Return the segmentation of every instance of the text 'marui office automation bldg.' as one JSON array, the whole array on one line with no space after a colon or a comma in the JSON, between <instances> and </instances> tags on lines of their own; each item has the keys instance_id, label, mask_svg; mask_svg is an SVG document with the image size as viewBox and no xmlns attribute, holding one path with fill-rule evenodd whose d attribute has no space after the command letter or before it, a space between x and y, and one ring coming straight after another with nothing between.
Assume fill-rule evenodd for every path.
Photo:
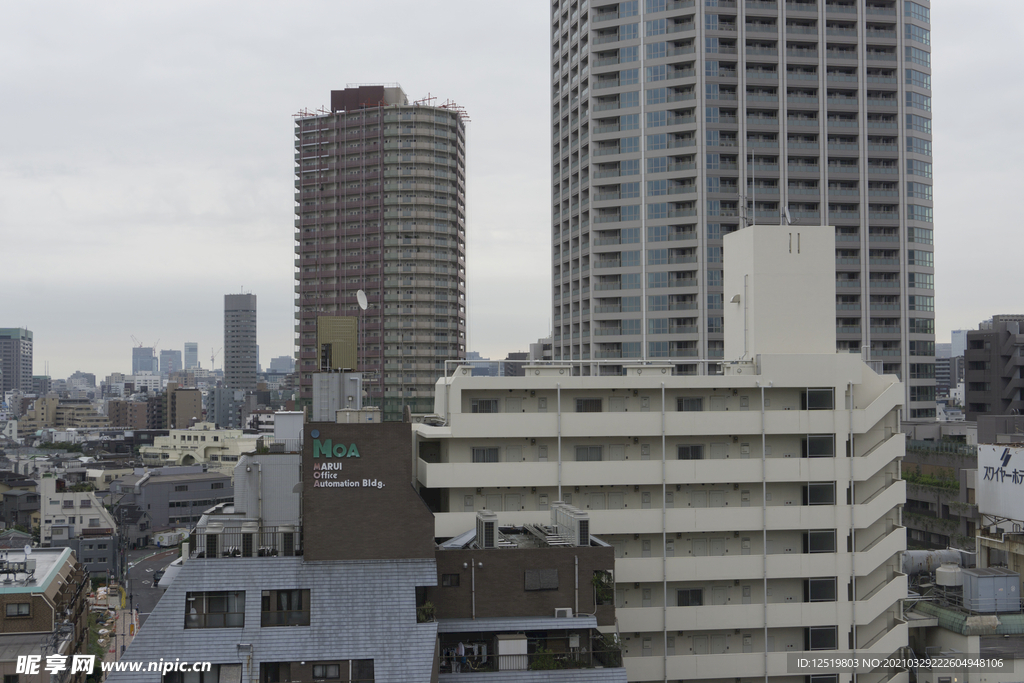
<instances>
[{"instance_id":1,"label":"text 'marui office automation bldg.'","mask_svg":"<svg viewBox=\"0 0 1024 683\"><path fill-rule=\"evenodd\" d=\"M670 362L679 373L704 373L703 361L723 359L723 236L750 222L779 225L788 211L794 225L835 225L836 252L822 256L833 266L836 349L858 353L868 346L871 358L905 382L906 419L934 419L934 301L930 27L930 4L924 0L557 0L550 3L553 320L554 359L574 362L574 372L597 374L597 361L646 359Z\"/></svg>"}]
</instances>

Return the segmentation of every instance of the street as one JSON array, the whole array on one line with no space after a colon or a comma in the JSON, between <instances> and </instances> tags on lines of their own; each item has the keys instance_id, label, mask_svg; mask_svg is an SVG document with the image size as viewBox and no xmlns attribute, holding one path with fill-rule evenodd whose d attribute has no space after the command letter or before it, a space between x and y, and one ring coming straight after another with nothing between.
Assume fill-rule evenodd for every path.
<instances>
[{"instance_id":1,"label":"street","mask_svg":"<svg viewBox=\"0 0 1024 683\"><path fill-rule=\"evenodd\" d=\"M128 562L132 565L128 572L126 589L130 597L130 606L134 606L139 612L140 625L144 624L149 614L153 609L161 597L163 590L154 587L153 575L158 570L163 569L179 556L179 550L175 548L164 550L150 548L128 551Z\"/></svg>"}]
</instances>

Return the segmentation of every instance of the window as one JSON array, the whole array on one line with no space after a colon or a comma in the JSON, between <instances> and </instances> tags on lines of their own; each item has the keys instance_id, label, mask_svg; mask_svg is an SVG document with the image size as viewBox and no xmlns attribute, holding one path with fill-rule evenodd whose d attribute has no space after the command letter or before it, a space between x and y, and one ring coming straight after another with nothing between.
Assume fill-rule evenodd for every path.
<instances>
[{"instance_id":1,"label":"window","mask_svg":"<svg viewBox=\"0 0 1024 683\"><path fill-rule=\"evenodd\" d=\"M930 45L930 30L911 24L905 24L905 36L907 40L912 40L926 45Z\"/></svg>"},{"instance_id":2,"label":"window","mask_svg":"<svg viewBox=\"0 0 1024 683\"><path fill-rule=\"evenodd\" d=\"M442 574L441 587L459 587L460 583L460 575L456 573L454 574Z\"/></svg>"},{"instance_id":3,"label":"window","mask_svg":"<svg viewBox=\"0 0 1024 683\"><path fill-rule=\"evenodd\" d=\"M905 0L904 5L905 17L918 20L923 22L930 23L930 9L910 0Z\"/></svg>"},{"instance_id":4,"label":"window","mask_svg":"<svg viewBox=\"0 0 1024 683\"><path fill-rule=\"evenodd\" d=\"M213 592L186 592L185 623L185 629L206 628L242 628L244 624L244 613L245 591L215 591Z\"/></svg>"},{"instance_id":5,"label":"window","mask_svg":"<svg viewBox=\"0 0 1024 683\"><path fill-rule=\"evenodd\" d=\"M663 133L661 134L647 135L647 150L649 151L667 149L667 135Z\"/></svg>"},{"instance_id":6,"label":"window","mask_svg":"<svg viewBox=\"0 0 1024 683\"><path fill-rule=\"evenodd\" d=\"M907 189L907 198L918 198L928 200L932 200L932 186L920 183L910 182L906 183Z\"/></svg>"},{"instance_id":7,"label":"window","mask_svg":"<svg viewBox=\"0 0 1024 683\"><path fill-rule=\"evenodd\" d=\"M664 35L666 32L666 19L658 19L646 22L646 36L651 37L649 36Z\"/></svg>"},{"instance_id":8,"label":"window","mask_svg":"<svg viewBox=\"0 0 1024 683\"><path fill-rule=\"evenodd\" d=\"M667 217L668 206L667 203L649 203L647 209L647 215L648 219L659 219Z\"/></svg>"},{"instance_id":9,"label":"window","mask_svg":"<svg viewBox=\"0 0 1024 683\"><path fill-rule=\"evenodd\" d=\"M629 183L622 183L620 186L620 198L624 199L631 198L638 198L640 195L640 182L631 182ZM634 231L639 229L630 229ZM634 241L639 241L638 239Z\"/></svg>"},{"instance_id":10,"label":"window","mask_svg":"<svg viewBox=\"0 0 1024 683\"><path fill-rule=\"evenodd\" d=\"M340 664L313 664L313 679L340 679Z\"/></svg>"},{"instance_id":11,"label":"window","mask_svg":"<svg viewBox=\"0 0 1024 683\"><path fill-rule=\"evenodd\" d=\"M934 311L934 297L929 296L911 295L908 298L909 310L914 311Z\"/></svg>"},{"instance_id":12,"label":"window","mask_svg":"<svg viewBox=\"0 0 1024 683\"><path fill-rule=\"evenodd\" d=\"M663 58L667 55L665 42L658 42L656 43L650 43L646 45L646 59L650 60L653 59Z\"/></svg>"},{"instance_id":13,"label":"window","mask_svg":"<svg viewBox=\"0 0 1024 683\"><path fill-rule=\"evenodd\" d=\"M910 386L910 401L926 401L930 402L936 399L935 393L936 387L934 386Z\"/></svg>"},{"instance_id":14,"label":"window","mask_svg":"<svg viewBox=\"0 0 1024 683\"><path fill-rule=\"evenodd\" d=\"M933 253L929 251L913 250L908 250L908 265L914 265L932 267L933 265Z\"/></svg>"},{"instance_id":15,"label":"window","mask_svg":"<svg viewBox=\"0 0 1024 683\"><path fill-rule=\"evenodd\" d=\"M602 446L575 446L575 461L601 461L603 448Z\"/></svg>"},{"instance_id":16,"label":"window","mask_svg":"<svg viewBox=\"0 0 1024 683\"><path fill-rule=\"evenodd\" d=\"M801 409L806 410L834 410L834 388L822 388L820 389L809 389L801 394Z\"/></svg>"},{"instance_id":17,"label":"window","mask_svg":"<svg viewBox=\"0 0 1024 683\"><path fill-rule=\"evenodd\" d=\"M832 553L836 552L836 532L833 528L829 530L811 530L804 534L804 553Z\"/></svg>"},{"instance_id":18,"label":"window","mask_svg":"<svg viewBox=\"0 0 1024 683\"><path fill-rule=\"evenodd\" d=\"M669 343L666 341L659 341L657 342L648 342L648 348L649 350L648 355L651 357L669 357Z\"/></svg>"},{"instance_id":19,"label":"window","mask_svg":"<svg viewBox=\"0 0 1024 683\"><path fill-rule=\"evenodd\" d=\"M91 508L91 500L87 499L82 499L79 504L80 509L81 508Z\"/></svg>"},{"instance_id":20,"label":"window","mask_svg":"<svg viewBox=\"0 0 1024 683\"><path fill-rule=\"evenodd\" d=\"M818 627L810 627L806 629L805 650L835 650L837 647L837 626L820 626Z\"/></svg>"},{"instance_id":21,"label":"window","mask_svg":"<svg viewBox=\"0 0 1024 683\"><path fill-rule=\"evenodd\" d=\"M702 444L686 444L677 446L677 459L682 460L700 460L704 459L704 448Z\"/></svg>"},{"instance_id":22,"label":"window","mask_svg":"<svg viewBox=\"0 0 1024 683\"><path fill-rule=\"evenodd\" d=\"M649 324L649 334L667 334L669 329L668 320L667 318L652 318L648 320Z\"/></svg>"},{"instance_id":23,"label":"window","mask_svg":"<svg viewBox=\"0 0 1024 683\"><path fill-rule=\"evenodd\" d=\"M930 274L908 272L908 287L915 288L934 289L934 275Z\"/></svg>"},{"instance_id":24,"label":"window","mask_svg":"<svg viewBox=\"0 0 1024 683\"><path fill-rule=\"evenodd\" d=\"M931 223L933 222L933 209L930 207L908 204L907 207L907 216L908 220L914 220Z\"/></svg>"},{"instance_id":25,"label":"window","mask_svg":"<svg viewBox=\"0 0 1024 683\"><path fill-rule=\"evenodd\" d=\"M919 93L907 92L906 95L906 106L909 108L915 108L927 111L931 111L931 97Z\"/></svg>"},{"instance_id":26,"label":"window","mask_svg":"<svg viewBox=\"0 0 1024 683\"><path fill-rule=\"evenodd\" d=\"M909 46L907 46L905 50L906 60L909 62L930 68L930 53L924 50Z\"/></svg>"},{"instance_id":27,"label":"window","mask_svg":"<svg viewBox=\"0 0 1024 683\"><path fill-rule=\"evenodd\" d=\"M620 71L620 85L633 85L639 83L639 69L634 68Z\"/></svg>"},{"instance_id":28,"label":"window","mask_svg":"<svg viewBox=\"0 0 1024 683\"><path fill-rule=\"evenodd\" d=\"M930 341L920 341L912 340L908 342L910 356L924 356L926 357L935 356L934 342Z\"/></svg>"},{"instance_id":29,"label":"window","mask_svg":"<svg viewBox=\"0 0 1024 683\"><path fill-rule=\"evenodd\" d=\"M647 158L647 173L661 173L667 171L667 158L664 157Z\"/></svg>"},{"instance_id":30,"label":"window","mask_svg":"<svg viewBox=\"0 0 1024 683\"><path fill-rule=\"evenodd\" d=\"M910 364L910 379L931 379L935 378L935 364Z\"/></svg>"},{"instance_id":31,"label":"window","mask_svg":"<svg viewBox=\"0 0 1024 683\"><path fill-rule=\"evenodd\" d=\"M261 627L286 626L310 626L310 589L294 589L292 590L262 590L261 609Z\"/></svg>"},{"instance_id":32,"label":"window","mask_svg":"<svg viewBox=\"0 0 1024 683\"><path fill-rule=\"evenodd\" d=\"M811 578L804 581L804 598L805 602L835 602L837 599L837 581L835 577L829 577L825 578Z\"/></svg>"},{"instance_id":33,"label":"window","mask_svg":"<svg viewBox=\"0 0 1024 683\"><path fill-rule=\"evenodd\" d=\"M30 603L8 603L6 606L6 617L10 618L17 617L26 617L30 616Z\"/></svg>"},{"instance_id":34,"label":"window","mask_svg":"<svg viewBox=\"0 0 1024 683\"><path fill-rule=\"evenodd\" d=\"M832 434L824 435L810 435L802 440L803 450L802 457L834 457L835 453L835 436Z\"/></svg>"},{"instance_id":35,"label":"window","mask_svg":"<svg viewBox=\"0 0 1024 683\"><path fill-rule=\"evenodd\" d=\"M930 162L908 159L907 162L907 174L920 176L926 178L932 178L932 165Z\"/></svg>"},{"instance_id":36,"label":"window","mask_svg":"<svg viewBox=\"0 0 1024 683\"><path fill-rule=\"evenodd\" d=\"M495 447L490 448L472 448L472 462L477 463L494 463L499 462L499 448Z\"/></svg>"},{"instance_id":37,"label":"window","mask_svg":"<svg viewBox=\"0 0 1024 683\"><path fill-rule=\"evenodd\" d=\"M810 483L804 486L803 505L834 505L836 497L836 490L835 482L825 482L821 483Z\"/></svg>"},{"instance_id":38,"label":"window","mask_svg":"<svg viewBox=\"0 0 1024 683\"><path fill-rule=\"evenodd\" d=\"M211 484L211 489L223 489L224 487L224 483L222 482L215 482Z\"/></svg>"},{"instance_id":39,"label":"window","mask_svg":"<svg viewBox=\"0 0 1024 683\"><path fill-rule=\"evenodd\" d=\"M930 89L930 75L913 69L905 69L906 84L923 88Z\"/></svg>"},{"instance_id":40,"label":"window","mask_svg":"<svg viewBox=\"0 0 1024 683\"><path fill-rule=\"evenodd\" d=\"M650 249L648 252L648 265L665 265L668 261L668 249ZM664 307L659 309L651 309L654 310L667 310L667 296L663 296L664 300Z\"/></svg>"},{"instance_id":41,"label":"window","mask_svg":"<svg viewBox=\"0 0 1024 683\"><path fill-rule=\"evenodd\" d=\"M188 491L188 485L176 485L174 489L176 493L177 492L183 492Z\"/></svg>"},{"instance_id":42,"label":"window","mask_svg":"<svg viewBox=\"0 0 1024 683\"><path fill-rule=\"evenodd\" d=\"M683 607L692 606L703 606L703 589L699 588L691 589L677 589L677 606Z\"/></svg>"},{"instance_id":43,"label":"window","mask_svg":"<svg viewBox=\"0 0 1024 683\"><path fill-rule=\"evenodd\" d=\"M586 412L602 412L602 399L598 398L576 398L576 408L575 412L579 413Z\"/></svg>"},{"instance_id":44,"label":"window","mask_svg":"<svg viewBox=\"0 0 1024 683\"><path fill-rule=\"evenodd\" d=\"M666 0L646 0L646 12L651 13L665 11L667 7L667 3Z\"/></svg>"},{"instance_id":45,"label":"window","mask_svg":"<svg viewBox=\"0 0 1024 683\"><path fill-rule=\"evenodd\" d=\"M919 228L916 227L908 229L908 241L921 244L933 244L933 230L928 228Z\"/></svg>"},{"instance_id":46,"label":"window","mask_svg":"<svg viewBox=\"0 0 1024 683\"><path fill-rule=\"evenodd\" d=\"M499 413L499 403L498 399L472 399L471 404L471 413Z\"/></svg>"},{"instance_id":47,"label":"window","mask_svg":"<svg viewBox=\"0 0 1024 683\"><path fill-rule=\"evenodd\" d=\"M914 114L906 114L906 120L907 128L913 130L931 135L931 120L927 118Z\"/></svg>"},{"instance_id":48,"label":"window","mask_svg":"<svg viewBox=\"0 0 1024 683\"><path fill-rule=\"evenodd\" d=\"M677 398L677 411L684 412L703 411L703 397L698 397L694 398Z\"/></svg>"},{"instance_id":49,"label":"window","mask_svg":"<svg viewBox=\"0 0 1024 683\"><path fill-rule=\"evenodd\" d=\"M907 137L906 144L906 148L907 152L921 154L930 156L932 153L932 149L931 142L925 140L912 137Z\"/></svg>"},{"instance_id":50,"label":"window","mask_svg":"<svg viewBox=\"0 0 1024 683\"><path fill-rule=\"evenodd\" d=\"M708 333L723 333L723 324L724 318L715 316L713 317L708 317L707 319Z\"/></svg>"},{"instance_id":51,"label":"window","mask_svg":"<svg viewBox=\"0 0 1024 683\"><path fill-rule=\"evenodd\" d=\"M558 570L554 568L549 569L529 570L524 571L524 590L528 591L551 590L558 590L559 585L558 580Z\"/></svg>"},{"instance_id":52,"label":"window","mask_svg":"<svg viewBox=\"0 0 1024 683\"><path fill-rule=\"evenodd\" d=\"M656 180L647 182L647 196L658 196L667 195L668 191L667 186L667 180Z\"/></svg>"}]
</instances>

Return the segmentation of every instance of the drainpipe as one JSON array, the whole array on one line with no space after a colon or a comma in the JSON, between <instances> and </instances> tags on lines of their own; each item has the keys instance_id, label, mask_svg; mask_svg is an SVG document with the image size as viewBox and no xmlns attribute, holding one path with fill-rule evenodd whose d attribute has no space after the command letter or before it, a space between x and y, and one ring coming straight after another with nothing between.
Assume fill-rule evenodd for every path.
<instances>
[{"instance_id":1,"label":"drainpipe","mask_svg":"<svg viewBox=\"0 0 1024 683\"><path fill-rule=\"evenodd\" d=\"M857 658L857 621L856 612L857 592L856 567L855 563L856 553L856 533L854 515L856 502L854 472L854 437L852 421L854 399L852 380L848 385L848 426L850 493L851 503L850 507L851 559L851 585L852 589L851 612L851 625L853 641L852 656ZM857 683L857 672L855 667L852 674L852 682Z\"/></svg>"},{"instance_id":2,"label":"drainpipe","mask_svg":"<svg viewBox=\"0 0 1024 683\"><path fill-rule=\"evenodd\" d=\"M767 563L767 509L766 444L765 405L765 385L758 381L755 385L760 388L761 396L761 426L762 448L761 453L762 475L762 539L763 549L762 556L763 578L763 611L764 657L765 683L768 683L768 621L767 582L768 578ZM767 386L771 387L773 383L768 381Z\"/></svg>"}]
</instances>

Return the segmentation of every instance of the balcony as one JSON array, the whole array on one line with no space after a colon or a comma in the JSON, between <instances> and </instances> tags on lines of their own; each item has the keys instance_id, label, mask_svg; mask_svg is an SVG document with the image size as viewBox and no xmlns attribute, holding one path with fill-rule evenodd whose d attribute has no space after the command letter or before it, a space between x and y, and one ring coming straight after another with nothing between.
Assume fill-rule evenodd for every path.
<instances>
[{"instance_id":1,"label":"balcony","mask_svg":"<svg viewBox=\"0 0 1024 683\"><path fill-rule=\"evenodd\" d=\"M298 526L260 526L256 523L242 523L235 519L221 523L212 521L205 527L196 527L191 536L192 548L190 559L207 558L280 557L299 556L303 554L301 545L302 531Z\"/></svg>"}]
</instances>

